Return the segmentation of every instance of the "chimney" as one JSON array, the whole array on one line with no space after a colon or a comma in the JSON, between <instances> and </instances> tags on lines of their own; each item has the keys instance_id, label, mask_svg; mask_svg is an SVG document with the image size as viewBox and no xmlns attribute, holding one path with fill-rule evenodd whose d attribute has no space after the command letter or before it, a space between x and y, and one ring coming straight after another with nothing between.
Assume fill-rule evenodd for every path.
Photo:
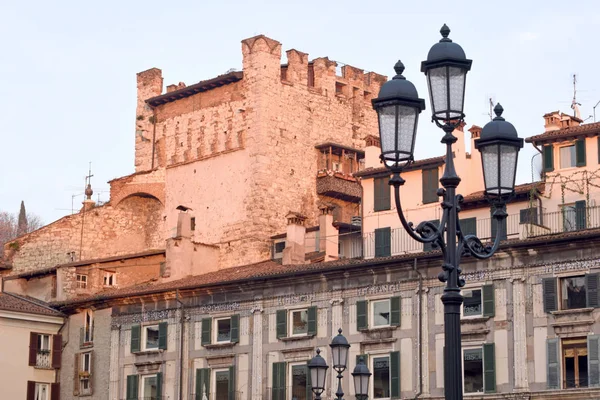
<instances>
[{"instance_id":1,"label":"chimney","mask_svg":"<svg viewBox=\"0 0 600 400\"><path fill-rule=\"evenodd\" d=\"M283 265L296 264L305 264L305 239L306 229L304 224L306 217L301 214L294 212L289 212L286 217L287 219L287 226L286 245L283 252L283 259L282 261Z\"/></svg>"},{"instance_id":2,"label":"chimney","mask_svg":"<svg viewBox=\"0 0 600 400\"><path fill-rule=\"evenodd\" d=\"M381 149L380 141L379 137L371 135L367 135L365 138L365 168L378 168L383 166L380 159Z\"/></svg>"},{"instance_id":3,"label":"chimney","mask_svg":"<svg viewBox=\"0 0 600 400\"><path fill-rule=\"evenodd\" d=\"M339 250L338 246L339 240L338 230L333 225L333 216L332 214L333 208L328 206L323 206L319 208L321 212L319 219L319 250L325 252L325 261L336 260L339 258Z\"/></svg>"},{"instance_id":4,"label":"chimney","mask_svg":"<svg viewBox=\"0 0 600 400\"><path fill-rule=\"evenodd\" d=\"M177 225L176 237L181 238L191 238L192 234L192 215L188 213L186 209L186 211L182 211L178 214Z\"/></svg>"}]
</instances>

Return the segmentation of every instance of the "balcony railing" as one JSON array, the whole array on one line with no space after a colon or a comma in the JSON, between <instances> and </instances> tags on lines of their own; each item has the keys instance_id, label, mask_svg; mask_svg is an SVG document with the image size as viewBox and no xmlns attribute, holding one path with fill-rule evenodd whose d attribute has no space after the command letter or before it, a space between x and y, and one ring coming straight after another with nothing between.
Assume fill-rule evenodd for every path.
<instances>
[{"instance_id":1,"label":"balcony railing","mask_svg":"<svg viewBox=\"0 0 600 400\"><path fill-rule=\"evenodd\" d=\"M36 363L35 367L37 368L46 369L50 369L52 368L51 351L49 350L38 350L37 352L36 359Z\"/></svg>"}]
</instances>

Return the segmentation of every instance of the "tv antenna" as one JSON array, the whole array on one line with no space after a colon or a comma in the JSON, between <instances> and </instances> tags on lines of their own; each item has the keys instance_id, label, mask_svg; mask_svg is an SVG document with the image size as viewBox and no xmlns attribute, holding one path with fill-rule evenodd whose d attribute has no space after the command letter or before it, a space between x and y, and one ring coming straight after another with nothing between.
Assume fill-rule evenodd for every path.
<instances>
[{"instance_id":1,"label":"tv antenna","mask_svg":"<svg viewBox=\"0 0 600 400\"><path fill-rule=\"evenodd\" d=\"M574 111L574 117L581 119L581 115L580 113L579 106L581 106L581 103L578 103L576 99L577 90L576 85L577 81L577 77L576 74L573 74L573 97L571 107Z\"/></svg>"},{"instance_id":2,"label":"tv antenna","mask_svg":"<svg viewBox=\"0 0 600 400\"><path fill-rule=\"evenodd\" d=\"M489 101L489 114L490 120L493 120L494 117L492 116L494 115L493 111L494 105L492 98L490 96Z\"/></svg>"}]
</instances>

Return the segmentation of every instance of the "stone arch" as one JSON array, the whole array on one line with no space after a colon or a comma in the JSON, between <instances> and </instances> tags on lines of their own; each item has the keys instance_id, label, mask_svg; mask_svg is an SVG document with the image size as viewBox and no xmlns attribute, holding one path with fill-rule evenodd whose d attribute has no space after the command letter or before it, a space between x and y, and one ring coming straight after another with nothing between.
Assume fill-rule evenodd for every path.
<instances>
[{"instance_id":1,"label":"stone arch","mask_svg":"<svg viewBox=\"0 0 600 400\"><path fill-rule=\"evenodd\" d=\"M155 184L128 184L116 193L113 193L111 197L111 202L115 208L124 200L132 196L151 198L158 200L164 208L165 203L164 184L153 183Z\"/></svg>"}]
</instances>

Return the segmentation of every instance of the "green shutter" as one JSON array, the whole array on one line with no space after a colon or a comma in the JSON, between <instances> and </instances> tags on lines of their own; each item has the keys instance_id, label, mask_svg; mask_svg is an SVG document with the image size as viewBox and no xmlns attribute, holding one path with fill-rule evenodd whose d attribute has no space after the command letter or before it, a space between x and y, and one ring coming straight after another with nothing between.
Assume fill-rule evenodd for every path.
<instances>
[{"instance_id":1,"label":"green shutter","mask_svg":"<svg viewBox=\"0 0 600 400\"><path fill-rule=\"evenodd\" d=\"M593 274L585 274L586 293L587 307L591 307L596 308L600 307L600 302L598 290L599 290L599 282L600 274L597 273Z\"/></svg>"},{"instance_id":2,"label":"green shutter","mask_svg":"<svg viewBox=\"0 0 600 400\"><path fill-rule=\"evenodd\" d=\"M229 377L228 396L228 400L235 400L236 387L235 376L235 367L230 365L229 370Z\"/></svg>"},{"instance_id":3,"label":"green shutter","mask_svg":"<svg viewBox=\"0 0 600 400\"><path fill-rule=\"evenodd\" d=\"M306 370L306 383L307 381L306 388L306 399L312 399L313 393L312 394L312 389L311 374L307 363Z\"/></svg>"},{"instance_id":4,"label":"green shutter","mask_svg":"<svg viewBox=\"0 0 600 400\"><path fill-rule=\"evenodd\" d=\"M520 212L520 219L519 223L522 224L538 224L538 215L537 208L535 207L527 207L529 208L521 209Z\"/></svg>"},{"instance_id":5,"label":"green shutter","mask_svg":"<svg viewBox=\"0 0 600 400\"><path fill-rule=\"evenodd\" d=\"M474 217L470 218L460 219L459 221L462 233L464 236L471 235L475 235L477 234L476 217Z\"/></svg>"},{"instance_id":6,"label":"green shutter","mask_svg":"<svg viewBox=\"0 0 600 400\"><path fill-rule=\"evenodd\" d=\"M400 399L400 354L397 350L396 352L390 352L390 375L391 397L393 399Z\"/></svg>"},{"instance_id":7,"label":"green shutter","mask_svg":"<svg viewBox=\"0 0 600 400\"><path fill-rule=\"evenodd\" d=\"M590 387L596 387L600 386L600 336L595 335L591 336L588 336L588 341L587 345L588 349L588 382Z\"/></svg>"},{"instance_id":8,"label":"green shutter","mask_svg":"<svg viewBox=\"0 0 600 400\"><path fill-rule=\"evenodd\" d=\"M139 380L138 375L128 375L127 378L126 396L126 400L138 400L138 384Z\"/></svg>"},{"instance_id":9,"label":"green shutter","mask_svg":"<svg viewBox=\"0 0 600 400\"><path fill-rule=\"evenodd\" d=\"M286 362L279 362L277 363L273 363L273 373L272 394L272 400L286 400Z\"/></svg>"},{"instance_id":10,"label":"green shutter","mask_svg":"<svg viewBox=\"0 0 600 400\"><path fill-rule=\"evenodd\" d=\"M240 318L239 314L236 314L231 316L231 337L230 341L233 343L238 343L239 341L239 328Z\"/></svg>"},{"instance_id":11,"label":"green shutter","mask_svg":"<svg viewBox=\"0 0 600 400\"><path fill-rule=\"evenodd\" d=\"M542 280L543 294L544 312L548 313L549 312L558 310L557 297L557 282L556 278L544 278Z\"/></svg>"},{"instance_id":12,"label":"green shutter","mask_svg":"<svg viewBox=\"0 0 600 400\"><path fill-rule=\"evenodd\" d=\"M157 400L161 400L162 398L162 373L160 372L159 371L156 375L156 390L157 394L156 398Z\"/></svg>"},{"instance_id":13,"label":"green shutter","mask_svg":"<svg viewBox=\"0 0 600 400\"><path fill-rule=\"evenodd\" d=\"M585 137L584 139L580 139L576 141L575 146L576 144L576 166L579 167L586 166L586 150Z\"/></svg>"},{"instance_id":14,"label":"green shutter","mask_svg":"<svg viewBox=\"0 0 600 400\"><path fill-rule=\"evenodd\" d=\"M390 300L390 325L393 326L400 326L401 322L401 298L399 297L392 297Z\"/></svg>"},{"instance_id":15,"label":"green shutter","mask_svg":"<svg viewBox=\"0 0 600 400\"><path fill-rule=\"evenodd\" d=\"M357 301L356 303L357 321L357 330L364 330L368 328L367 305L367 301L363 300L361 301Z\"/></svg>"},{"instance_id":16,"label":"green shutter","mask_svg":"<svg viewBox=\"0 0 600 400\"><path fill-rule=\"evenodd\" d=\"M375 257L386 257L391 255L391 228L389 227L383 228L375 229Z\"/></svg>"},{"instance_id":17,"label":"green shutter","mask_svg":"<svg viewBox=\"0 0 600 400\"><path fill-rule=\"evenodd\" d=\"M278 339L287 337L287 310L277 310L276 313L276 336Z\"/></svg>"},{"instance_id":18,"label":"green shutter","mask_svg":"<svg viewBox=\"0 0 600 400\"><path fill-rule=\"evenodd\" d=\"M495 393L496 391L495 361L495 348L494 343L483 344L483 348L484 380L484 393Z\"/></svg>"},{"instance_id":19,"label":"green shutter","mask_svg":"<svg viewBox=\"0 0 600 400\"><path fill-rule=\"evenodd\" d=\"M375 212L379 211L390 210L390 187L387 176L380 178L374 178L374 210Z\"/></svg>"},{"instance_id":20,"label":"green shutter","mask_svg":"<svg viewBox=\"0 0 600 400\"><path fill-rule=\"evenodd\" d=\"M575 206L576 228L579 230L586 229L587 225L586 220L586 203L585 199L580 201L575 201Z\"/></svg>"},{"instance_id":21,"label":"green shutter","mask_svg":"<svg viewBox=\"0 0 600 400\"><path fill-rule=\"evenodd\" d=\"M547 389L560 389L560 373L559 350L559 339L547 339Z\"/></svg>"},{"instance_id":22,"label":"green shutter","mask_svg":"<svg viewBox=\"0 0 600 400\"><path fill-rule=\"evenodd\" d=\"M494 289L493 284L489 284L491 285L486 285L482 286L482 295L483 311L482 315L485 317L494 317L495 313L495 306Z\"/></svg>"},{"instance_id":23,"label":"green shutter","mask_svg":"<svg viewBox=\"0 0 600 400\"><path fill-rule=\"evenodd\" d=\"M202 330L201 335L201 344L202 346L209 345L211 344L212 322L212 318L203 318L201 321L201 326Z\"/></svg>"},{"instance_id":24,"label":"green shutter","mask_svg":"<svg viewBox=\"0 0 600 400\"><path fill-rule=\"evenodd\" d=\"M310 335L316 335L317 333L317 306L313 306L308 308L307 312L308 316L307 329L307 334Z\"/></svg>"},{"instance_id":25,"label":"green shutter","mask_svg":"<svg viewBox=\"0 0 600 400\"><path fill-rule=\"evenodd\" d=\"M202 400L204 393L210 400L210 369L205 368L203 369L196 369L196 384L195 393L196 391L195 398L197 400Z\"/></svg>"},{"instance_id":26,"label":"green shutter","mask_svg":"<svg viewBox=\"0 0 600 400\"><path fill-rule=\"evenodd\" d=\"M130 349L131 353L139 352L140 351L141 339L141 326L139 325L133 325L131 329L131 338Z\"/></svg>"},{"instance_id":27,"label":"green shutter","mask_svg":"<svg viewBox=\"0 0 600 400\"><path fill-rule=\"evenodd\" d=\"M168 323L166 322L162 322L160 323L159 324L159 336L158 345L159 349L167 350L168 328Z\"/></svg>"},{"instance_id":28,"label":"green shutter","mask_svg":"<svg viewBox=\"0 0 600 400\"><path fill-rule=\"evenodd\" d=\"M423 204L433 203L438 201L437 191L438 189L438 168L424 169L422 171L422 194Z\"/></svg>"},{"instance_id":29,"label":"green shutter","mask_svg":"<svg viewBox=\"0 0 600 400\"><path fill-rule=\"evenodd\" d=\"M547 146L543 146L543 168L544 172L550 172L554 170L554 166L553 147L552 145L545 145Z\"/></svg>"}]
</instances>

